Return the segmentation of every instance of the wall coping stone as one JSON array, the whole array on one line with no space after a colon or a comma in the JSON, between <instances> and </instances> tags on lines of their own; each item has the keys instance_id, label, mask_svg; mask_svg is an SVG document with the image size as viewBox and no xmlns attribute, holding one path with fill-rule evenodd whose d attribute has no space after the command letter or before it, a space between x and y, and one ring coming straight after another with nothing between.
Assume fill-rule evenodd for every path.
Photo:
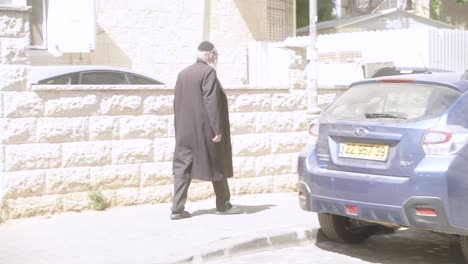
<instances>
[{"instance_id":1,"label":"wall coping stone","mask_svg":"<svg viewBox=\"0 0 468 264\"><path fill-rule=\"evenodd\" d=\"M173 90L173 86L161 85L32 85L31 88L32 91L107 91L105 90L114 91L129 91L127 90L136 91L156 91Z\"/></svg>"},{"instance_id":2,"label":"wall coping stone","mask_svg":"<svg viewBox=\"0 0 468 264\"><path fill-rule=\"evenodd\" d=\"M0 11L12 11L25 12L29 12L31 8L30 6L26 6L8 5L0 5Z\"/></svg>"},{"instance_id":3,"label":"wall coping stone","mask_svg":"<svg viewBox=\"0 0 468 264\"><path fill-rule=\"evenodd\" d=\"M174 90L174 87L170 85L32 85L31 88L32 91L169 91ZM228 86L223 88L226 90L269 90L267 91L276 90L290 90L289 87L276 86L278 87L259 87L246 85L244 86Z\"/></svg>"}]
</instances>

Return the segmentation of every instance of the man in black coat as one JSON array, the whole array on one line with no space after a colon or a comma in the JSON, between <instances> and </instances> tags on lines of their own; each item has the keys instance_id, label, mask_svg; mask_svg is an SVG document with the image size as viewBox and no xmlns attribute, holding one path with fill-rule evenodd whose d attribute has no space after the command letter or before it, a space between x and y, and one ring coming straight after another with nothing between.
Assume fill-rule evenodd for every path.
<instances>
[{"instance_id":1,"label":"man in black coat","mask_svg":"<svg viewBox=\"0 0 468 264\"><path fill-rule=\"evenodd\" d=\"M215 68L218 58L217 50L211 42L203 41L198 47L198 58L196 62L181 71L178 76L175 88L174 110L175 120L175 147L173 164L174 182L174 192L171 219L175 220L190 217L190 213L184 210L187 197L187 193L192 179L198 179L212 182L216 198L216 208L218 213L237 213L238 208L233 207L230 202L230 192L227 179L233 176L232 158L228 104L226 95L217 77Z\"/></svg>"}]
</instances>

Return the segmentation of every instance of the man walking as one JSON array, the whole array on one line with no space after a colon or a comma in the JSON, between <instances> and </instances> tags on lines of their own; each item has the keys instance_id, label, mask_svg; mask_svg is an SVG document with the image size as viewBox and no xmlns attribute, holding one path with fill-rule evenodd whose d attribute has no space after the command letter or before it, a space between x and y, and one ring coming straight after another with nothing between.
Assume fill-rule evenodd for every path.
<instances>
[{"instance_id":1,"label":"man walking","mask_svg":"<svg viewBox=\"0 0 468 264\"><path fill-rule=\"evenodd\" d=\"M188 189L192 179L198 179L212 182L216 198L216 208L218 213L238 213L239 208L234 208L230 201L230 192L227 179L233 176L232 157L227 97L217 77L215 68L218 61L218 52L212 43L208 41L202 41L198 47L198 55L196 63L182 70L178 75L175 90L174 108L175 120L175 148L173 164L174 182L174 192L171 219L176 220L191 217L190 213L185 210Z\"/></svg>"}]
</instances>

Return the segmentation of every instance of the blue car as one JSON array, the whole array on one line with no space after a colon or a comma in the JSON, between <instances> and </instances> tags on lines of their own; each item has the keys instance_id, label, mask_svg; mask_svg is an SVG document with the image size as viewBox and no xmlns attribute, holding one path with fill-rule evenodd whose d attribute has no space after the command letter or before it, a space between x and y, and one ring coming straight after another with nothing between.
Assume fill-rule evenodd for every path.
<instances>
[{"instance_id":1,"label":"blue car","mask_svg":"<svg viewBox=\"0 0 468 264\"><path fill-rule=\"evenodd\" d=\"M314 129L317 137L315 145L310 145L301 153L298 163L298 180L299 204L303 210L317 212L322 232L332 240L350 243L361 243L382 227L393 229L400 227L415 228L460 236L463 254L468 257L468 75L459 73L433 73L382 77L353 83L347 91L322 112Z\"/></svg>"}]
</instances>

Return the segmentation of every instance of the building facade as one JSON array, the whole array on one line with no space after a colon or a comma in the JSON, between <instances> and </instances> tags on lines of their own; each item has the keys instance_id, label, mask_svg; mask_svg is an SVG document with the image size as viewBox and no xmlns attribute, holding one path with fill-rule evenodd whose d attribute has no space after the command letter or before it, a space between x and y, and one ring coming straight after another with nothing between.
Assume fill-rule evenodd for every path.
<instances>
[{"instance_id":1,"label":"building facade","mask_svg":"<svg viewBox=\"0 0 468 264\"><path fill-rule=\"evenodd\" d=\"M217 46L221 56L218 70L222 83L237 85L248 84L247 55L248 42L253 40L270 41L279 41L295 34L295 0L179 0L168 1L158 0L30 0L26 1L32 7L31 18L31 65L82 64L93 64L126 67L145 74L151 75L168 83L174 83L178 72L184 67L192 63L196 54L196 46L203 40L210 40Z\"/></svg>"},{"instance_id":2,"label":"building facade","mask_svg":"<svg viewBox=\"0 0 468 264\"><path fill-rule=\"evenodd\" d=\"M0 220L72 211L149 203L171 202L173 188L172 159L174 146L173 103L174 87L170 85L100 85L31 85L27 83L31 61L29 16L30 8L26 6L6 6L0 5L0 37ZM279 87L233 85L224 87L229 101L235 178L230 180L231 194L237 194L294 191L297 177L297 157L307 140L307 94L304 75L306 63L305 52L291 51L295 54L287 64L292 84ZM193 200L204 199L213 196L211 183L195 181L191 186L189 198ZM82 49L82 60L91 60L93 56L85 57L87 46L80 43L68 43L64 40L47 40L47 44L56 43L55 52L73 48ZM79 58L79 54L71 53L72 59ZM221 55L230 58L228 52ZM232 1L217 1L218 4ZM67 54L63 52L64 61Z\"/></svg>"}]
</instances>

